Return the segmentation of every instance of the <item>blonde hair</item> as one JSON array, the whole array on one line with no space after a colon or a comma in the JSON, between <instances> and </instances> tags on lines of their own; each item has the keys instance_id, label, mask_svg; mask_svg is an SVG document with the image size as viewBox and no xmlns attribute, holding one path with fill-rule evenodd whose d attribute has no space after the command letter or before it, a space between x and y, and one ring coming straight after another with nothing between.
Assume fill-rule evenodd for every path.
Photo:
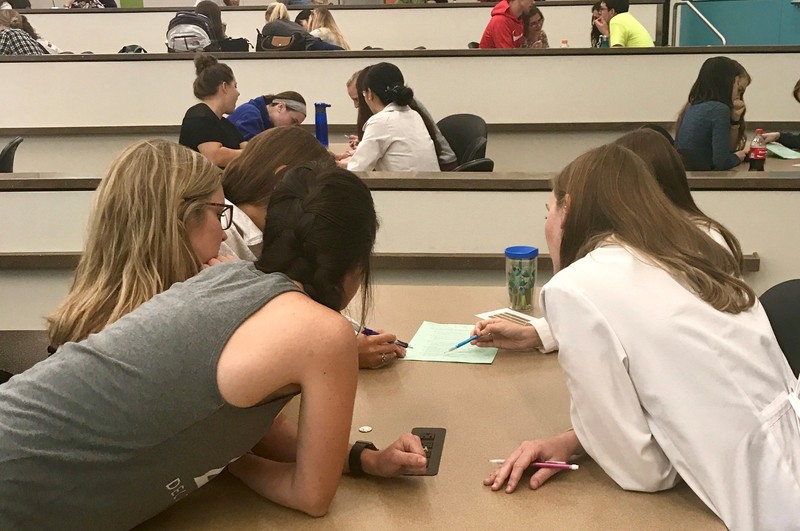
<instances>
[{"instance_id":1,"label":"blonde hair","mask_svg":"<svg viewBox=\"0 0 800 531\"><path fill-rule=\"evenodd\" d=\"M101 330L173 284L187 279L199 271L200 264L190 243L187 226L199 218L209 196L221 187L221 171L201 155L175 143L162 140L151 140L135 143L117 157L96 192L88 225L87 243L67 297L48 320L50 346L56 348L69 341L81 341L91 334Z\"/></svg>"},{"instance_id":2,"label":"blonde hair","mask_svg":"<svg viewBox=\"0 0 800 531\"><path fill-rule=\"evenodd\" d=\"M625 246L637 251L680 281L699 297L719 311L739 313L753 306L756 300L755 292L741 279L741 269L736 259L702 230L665 196L643 160L626 147L610 144L590 151L574 160L553 181L553 192L559 206L567 209L560 250L561 266L566 267L587 254L611 237Z\"/></svg>"},{"instance_id":3,"label":"blonde hair","mask_svg":"<svg viewBox=\"0 0 800 531\"><path fill-rule=\"evenodd\" d=\"M272 22L278 20L289 20L288 11L285 5L279 2L275 2L267 6L265 13L265 19L267 23Z\"/></svg>"},{"instance_id":4,"label":"blonde hair","mask_svg":"<svg viewBox=\"0 0 800 531\"><path fill-rule=\"evenodd\" d=\"M330 31L334 41L333 43L341 47L346 50L351 50L341 31L335 21L332 15L327 7L317 7L312 10L312 12L309 23L309 31L312 31L324 28Z\"/></svg>"},{"instance_id":5,"label":"blonde hair","mask_svg":"<svg viewBox=\"0 0 800 531\"><path fill-rule=\"evenodd\" d=\"M12 9L4 9L0 11L0 27L5 27L17 29L21 29L23 25L23 17L16 11Z\"/></svg>"}]
</instances>

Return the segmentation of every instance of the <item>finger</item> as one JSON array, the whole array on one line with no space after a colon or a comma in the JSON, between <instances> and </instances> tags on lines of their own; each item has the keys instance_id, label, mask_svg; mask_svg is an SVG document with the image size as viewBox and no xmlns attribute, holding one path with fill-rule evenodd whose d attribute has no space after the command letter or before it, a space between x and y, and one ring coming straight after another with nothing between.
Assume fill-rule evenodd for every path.
<instances>
[{"instance_id":1,"label":"finger","mask_svg":"<svg viewBox=\"0 0 800 531\"><path fill-rule=\"evenodd\" d=\"M424 457L426 454L422 444L419 436L409 433L405 433L399 440L402 449L406 452L414 453Z\"/></svg>"},{"instance_id":2,"label":"finger","mask_svg":"<svg viewBox=\"0 0 800 531\"><path fill-rule=\"evenodd\" d=\"M513 492L516 488L522 476L533 461L533 452L523 452L516 460L513 465L507 481L506 492Z\"/></svg>"},{"instance_id":3,"label":"finger","mask_svg":"<svg viewBox=\"0 0 800 531\"><path fill-rule=\"evenodd\" d=\"M427 465L427 459L423 456L415 453L403 452L396 452L393 456L393 461L401 471L401 473L410 474L419 474L425 472Z\"/></svg>"},{"instance_id":4,"label":"finger","mask_svg":"<svg viewBox=\"0 0 800 531\"><path fill-rule=\"evenodd\" d=\"M393 343L397 339L396 335L389 333L382 332L375 335L368 336L371 342L378 344L389 344Z\"/></svg>"},{"instance_id":5,"label":"finger","mask_svg":"<svg viewBox=\"0 0 800 531\"><path fill-rule=\"evenodd\" d=\"M538 488L543 484L551 477L561 470L555 469L541 468L535 473L534 473L530 480L530 488L534 490Z\"/></svg>"},{"instance_id":6,"label":"finger","mask_svg":"<svg viewBox=\"0 0 800 531\"><path fill-rule=\"evenodd\" d=\"M488 477L483 480L483 484L486 486L491 486L494 481L496 476L496 472L492 472Z\"/></svg>"},{"instance_id":7,"label":"finger","mask_svg":"<svg viewBox=\"0 0 800 531\"><path fill-rule=\"evenodd\" d=\"M492 490L499 490L509 476L511 472L513 464L520 455L521 453L521 448L518 448L497 468L493 474L495 479L492 485Z\"/></svg>"},{"instance_id":8,"label":"finger","mask_svg":"<svg viewBox=\"0 0 800 531\"><path fill-rule=\"evenodd\" d=\"M397 344L395 344L395 352L397 357L399 358L403 358L405 357L407 352L405 348Z\"/></svg>"}]
</instances>

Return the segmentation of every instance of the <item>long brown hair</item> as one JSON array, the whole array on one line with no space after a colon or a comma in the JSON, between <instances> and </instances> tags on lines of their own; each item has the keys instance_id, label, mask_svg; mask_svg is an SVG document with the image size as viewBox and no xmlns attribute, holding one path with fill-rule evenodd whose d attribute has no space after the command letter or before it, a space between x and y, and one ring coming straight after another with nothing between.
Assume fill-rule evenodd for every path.
<instances>
[{"instance_id":1,"label":"long brown hair","mask_svg":"<svg viewBox=\"0 0 800 531\"><path fill-rule=\"evenodd\" d=\"M743 256L738 239L723 225L705 214L696 204L691 194L684 165L680 156L675 149L663 135L653 130L641 129L625 135L616 140L615 144L628 148L643 159L668 199L698 224L706 226L718 232L722 236L741 268L743 264Z\"/></svg>"},{"instance_id":2,"label":"long brown hair","mask_svg":"<svg viewBox=\"0 0 800 531\"><path fill-rule=\"evenodd\" d=\"M345 50L350 50L350 47L328 8L324 6L320 6L313 9L310 19L309 28L309 32L326 27L334 37L335 41L335 44L341 47Z\"/></svg>"},{"instance_id":3,"label":"long brown hair","mask_svg":"<svg viewBox=\"0 0 800 531\"><path fill-rule=\"evenodd\" d=\"M574 160L553 181L553 191L559 206L568 210L564 224L560 253L562 267L566 267L584 256L610 238L633 250L678 279L699 297L719 311L738 313L750 308L756 301L756 294L741 278L741 269L735 258L698 227L664 195L644 161L626 147L610 144L590 151Z\"/></svg>"},{"instance_id":4,"label":"long brown hair","mask_svg":"<svg viewBox=\"0 0 800 531\"><path fill-rule=\"evenodd\" d=\"M287 170L303 164L315 162L321 167L335 167L333 155L310 133L298 127L283 126L270 129L259 134L248 143L241 155L226 167L223 176L223 185L225 196L228 200L237 205L247 204L266 207L269 197L276 185Z\"/></svg>"},{"instance_id":5,"label":"long brown hair","mask_svg":"<svg viewBox=\"0 0 800 531\"><path fill-rule=\"evenodd\" d=\"M114 162L97 189L89 222L86 246L67 297L48 320L50 345L56 348L69 341L81 341L92 333L98 332L173 284L187 279L199 271L200 265L189 240L187 225L202 216L205 201L221 186L221 171L200 154L177 144L163 140L150 140L136 143L126 149Z\"/></svg>"}]
</instances>

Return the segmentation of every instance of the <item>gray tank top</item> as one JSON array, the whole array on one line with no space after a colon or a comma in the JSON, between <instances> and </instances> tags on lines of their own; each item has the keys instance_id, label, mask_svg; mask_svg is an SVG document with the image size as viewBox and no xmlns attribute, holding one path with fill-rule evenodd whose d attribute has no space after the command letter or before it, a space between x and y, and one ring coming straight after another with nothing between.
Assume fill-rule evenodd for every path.
<instances>
[{"instance_id":1,"label":"gray tank top","mask_svg":"<svg viewBox=\"0 0 800 531\"><path fill-rule=\"evenodd\" d=\"M0 529L128 529L165 509L204 484L230 462L250 450L269 429L276 415L291 397L285 397L250 408L237 408L226 403L219 394L215 374L220 352L239 325L278 294L301 290L284 275L260 273L249 261L217 265L153 298L134 312L82 342L65 344L56 354L0 387Z\"/></svg>"}]
</instances>

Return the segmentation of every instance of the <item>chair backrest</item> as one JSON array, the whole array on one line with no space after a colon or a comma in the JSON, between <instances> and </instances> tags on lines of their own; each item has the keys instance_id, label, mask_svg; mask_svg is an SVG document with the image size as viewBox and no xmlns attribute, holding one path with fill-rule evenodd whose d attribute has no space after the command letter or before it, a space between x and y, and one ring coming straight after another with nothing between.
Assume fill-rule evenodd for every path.
<instances>
[{"instance_id":1,"label":"chair backrest","mask_svg":"<svg viewBox=\"0 0 800 531\"><path fill-rule=\"evenodd\" d=\"M457 167L452 171L461 172L492 172L494 168L494 160L487 158L479 158L465 163Z\"/></svg>"},{"instance_id":2,"label":"chair backrest","mask_svg":"<svg viewBox=\"0 0 800 531\"><path fill-rule=\"evenodd\" d=\"M256 51L303 51L306 49L305 40L303 34L298 32L293 33L289 36L284 36L263 34L257 29L256 47Z\"/></svg>"},{"instance_id":3,"label":"chair backrest","mask_svg":"<svg viewBox=\"0 0 800 531\"><path fill-rule=\"evenodd\" d=\"M488 136L486 123L481 117L471 114L456 114L445 117L438 122L437 126L455 153L459 164L463 164L475 158L479 158L485 156L485 147ZM479 146L481 137L484 143Z\"/></svg>"},{"instance_id":4,"label":"chair backrest","mask_svg":"<svg viewBox=\"0 0 800 531\"><path fill-rule=\"evenodd\" d=\"M800 371L800 279L795 279L778 284L769 289L760 297L760 301L766 312L778 342L796 377Z\"/></svg>"},{"instance_id":5,"label":"chair backrest","mask_svg":"<svg viewBox=\"0 0 800 531\"><path fill-rule=\"evenodd\" d=\"M14 160L16 151L20 143L24 140L23 137L18 136L9 142L0 152L0 173L9 173L13 172Z\"/></svg>"}]
</instances>

